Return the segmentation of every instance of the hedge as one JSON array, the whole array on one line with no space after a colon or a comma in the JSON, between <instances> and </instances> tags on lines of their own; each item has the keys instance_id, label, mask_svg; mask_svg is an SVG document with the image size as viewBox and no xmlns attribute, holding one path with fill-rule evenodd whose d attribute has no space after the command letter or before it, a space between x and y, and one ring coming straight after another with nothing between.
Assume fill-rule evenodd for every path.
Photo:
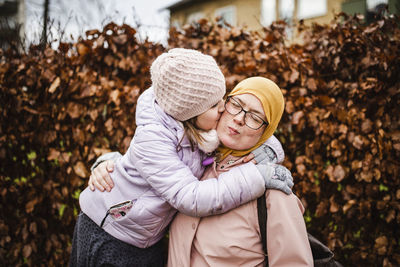
<instances>
[{"instance_id":1,"label":"hedge","mask_svg":"<svg viewBox=\"0 0 400 267\"><path fill-rule=\"evenodd\" d=\"M342 16L328 25L298 26L303 36L302 44L288 43L286 36L287 26L282 22L277 21L260 33L203 20L179 30L171 28L168 47L182 47L198 49L216 58L226 76L228 92L243 78L258 75L273 79L282 89L286 99L285 113L276 134L282 143L286 153L285 165L291 170L295 180L294 190L306 206L305 220L309 231L327 244L336 253L336 258L346 266L400 266L400 188L399 183L400 159L400 79L400 34L398 17L388 17L367 26L357 17ZM135 108L137 97L150 86L149 67L154 59L167 49L161 45L147 41L139 42L135 37L136 30L129 26L110 23L101 30L89 30L84 37L73 43L61 43L58 49L32 46L27 54L0 50L0 178L1 212L0 223L0 261L6 265L27 266L67 265L69 258L73 228L79 211L78 196L87 184L89 172L88 168L97 156L111 150L125 151L135 131Z\"/></svg>"}]
</instances>

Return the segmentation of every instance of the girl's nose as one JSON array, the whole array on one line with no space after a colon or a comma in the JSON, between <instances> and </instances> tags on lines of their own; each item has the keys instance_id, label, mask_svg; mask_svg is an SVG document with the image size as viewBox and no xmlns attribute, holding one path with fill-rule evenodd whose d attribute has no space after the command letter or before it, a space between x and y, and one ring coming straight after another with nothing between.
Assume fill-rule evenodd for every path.
<instances>
[{"instance_id":1,"label":"girl's nose","mask_svg":"<svg viewBox=\"0 0 400 267\"><path fill-rule=\"evenodd\" d=\"M222 99L221 102L219 104L218 108L218 112L222 113L225 109L224 105L224 101Z\"/></svg>"}]
</instances>

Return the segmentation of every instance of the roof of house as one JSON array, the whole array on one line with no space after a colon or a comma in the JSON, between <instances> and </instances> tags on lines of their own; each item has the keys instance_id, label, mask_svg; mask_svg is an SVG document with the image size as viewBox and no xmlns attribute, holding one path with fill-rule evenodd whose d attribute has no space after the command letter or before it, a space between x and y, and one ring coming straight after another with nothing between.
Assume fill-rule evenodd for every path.
<instances>
[{"instance_id":1,"label":"roof of house","mask_svg":"<svg viewBox=\"0 0 400 267\"><path fill-rule=\"evenodd\" d=\"M165 7L164 9L169 9L167 10L173 11L179 9L184 8L193 4L197 2L207 2L204 0L182 0L175 3Z\"/></svg>"}]
</instances>

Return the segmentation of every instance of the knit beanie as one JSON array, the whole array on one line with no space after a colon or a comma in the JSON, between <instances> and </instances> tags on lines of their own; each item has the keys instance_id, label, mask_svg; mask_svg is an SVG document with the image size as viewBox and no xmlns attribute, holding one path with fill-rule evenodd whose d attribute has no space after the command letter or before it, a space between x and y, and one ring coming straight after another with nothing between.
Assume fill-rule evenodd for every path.
<instances>
[{"instance_id":1,"label":"knit beanie","mask_svg":"<svg viewBox=\"0 0 400 267\"><path fill-rule=\"evenodd\" d=\"M156 58L152 64L150 69L152 85L158 105L169 115L179 121L184 121L199 115L208 110L222 99L226 92L225 79L221 71L213 57L192 49L174 48Z\"/></svg>"}]
</instances>

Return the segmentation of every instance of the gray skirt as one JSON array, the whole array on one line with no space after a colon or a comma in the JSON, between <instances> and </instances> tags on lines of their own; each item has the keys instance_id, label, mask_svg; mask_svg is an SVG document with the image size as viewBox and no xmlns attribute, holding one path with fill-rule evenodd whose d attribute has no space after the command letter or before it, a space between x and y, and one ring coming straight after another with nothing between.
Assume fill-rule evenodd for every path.
<instances>
[{"instance_id":1,"label":"gray skirt","mask_svg":"<svg viewBox=\"0 0 400 267\"><path fill-rule=\"evenodd\" d=\"M86 215L81 212L78 217L75 227L73 236L70 263L71 267L80 266L94 266L146 266L159 267L166 265L166 254L167 242L163 240L148 248L139 248L124 242L110 235L101 228Z\"/></svg>"}]
</instances>

